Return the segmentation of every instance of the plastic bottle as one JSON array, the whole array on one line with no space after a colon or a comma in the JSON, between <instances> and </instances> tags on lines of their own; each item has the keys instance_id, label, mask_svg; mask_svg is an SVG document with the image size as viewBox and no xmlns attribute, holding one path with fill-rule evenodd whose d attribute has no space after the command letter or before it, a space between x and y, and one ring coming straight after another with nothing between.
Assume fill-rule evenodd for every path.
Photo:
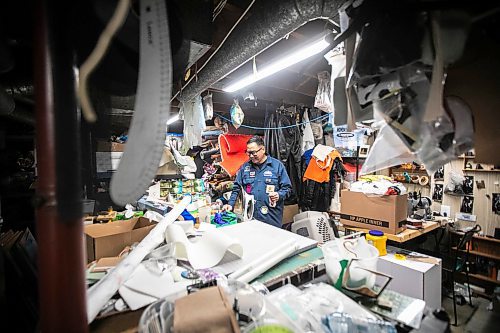
<instances>
[{"instance_id":1,"label":"plastic bottle","mask_svg":"<svg viewBox=\"0 0 500 333\"><path fill-rule=\"evenodd\" d=\"M386 245L387 238L382 231L374 230L370 230L368 234L366 236L366 240L378 249L379 253L379 256L383 256L387 254Z\"/></svg>"}]
</instances>

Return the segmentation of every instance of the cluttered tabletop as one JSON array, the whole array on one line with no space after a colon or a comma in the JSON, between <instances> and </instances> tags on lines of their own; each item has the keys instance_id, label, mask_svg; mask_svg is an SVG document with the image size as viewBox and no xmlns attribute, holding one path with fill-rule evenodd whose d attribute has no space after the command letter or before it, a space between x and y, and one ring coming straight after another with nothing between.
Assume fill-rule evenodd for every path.
<instances>
[{"instance_id":1,"label":"cluttered tabletop","mask_svg":"<svg viewBox=\"0 0 500 333\"><path fill-rule=\"evenodd\" d=\"M413 229L408 228L404 230L399 233L395 234L386 233L387 239L395 242L402 243L413 239L423 235L432 231L440 227L441 226L440 222L430 221L423 221L421 227ZM345 229L350 231L357 232L363 232L368 233L369 231L368 229L360 228L349 226L344 226Z\"/></svg>"}]
</instances>

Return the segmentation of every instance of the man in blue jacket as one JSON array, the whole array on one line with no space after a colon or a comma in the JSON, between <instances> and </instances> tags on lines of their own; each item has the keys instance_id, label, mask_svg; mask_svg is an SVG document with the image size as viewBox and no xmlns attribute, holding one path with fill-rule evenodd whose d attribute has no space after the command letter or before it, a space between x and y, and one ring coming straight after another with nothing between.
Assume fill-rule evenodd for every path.
<instances>
[{"instance_id":1,"label":"man in blue jacket","mask_svg":"<svg viewBox=\"0 0 500 333\"><path fill-rule=\"evenodd\" d=\"M255 203L254 218L261 221L277 227L281 227L283 215L284 200L289 196L292 189L291 183L288 175L282 162L266 154L263 138L258 136L254 136L248 140L246 152L250 160L242 165L242 167L238 170L231 195L228 204L224 206L224 210L232 210L240 190L242 190L249 194L254 195Z\"/></svg>"}]
</instances>

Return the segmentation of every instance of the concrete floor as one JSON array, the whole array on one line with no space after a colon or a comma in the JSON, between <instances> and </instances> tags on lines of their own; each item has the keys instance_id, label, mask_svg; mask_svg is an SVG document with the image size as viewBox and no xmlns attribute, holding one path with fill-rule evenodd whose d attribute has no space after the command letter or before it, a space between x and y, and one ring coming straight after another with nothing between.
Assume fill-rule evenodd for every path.
<instances>
[{"instance_id":1,"label":"concrete floor","mask_svg":"<svg viewBox=\"0 0 500 333\"><path fill-rule=\"evenodd\" d=\"M474 307L469 306L468 304L462 305L457 305L457 326L451 326L452 333L464 333L496 332L500 332L500 312L488 311L487 306L489 305L490 301L483 298L473 297L472 300ZM442 305L449 315L451 324L454 324L453 304L453 300L445 296L442 301Z\"/></svg>"}]
</instances>

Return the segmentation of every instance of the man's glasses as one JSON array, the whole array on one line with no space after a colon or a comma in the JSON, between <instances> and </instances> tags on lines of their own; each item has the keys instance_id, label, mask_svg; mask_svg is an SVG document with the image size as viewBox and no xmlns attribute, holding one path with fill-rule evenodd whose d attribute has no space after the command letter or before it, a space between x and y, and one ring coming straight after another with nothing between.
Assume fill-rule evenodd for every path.
<instances>
[{"instance_id":1,"label":"man's glasses","mask_svg":"<svg viewBox=\"0 0 500 333\"><path fill-rule=\"evenodd\" d=\"M246 154L250 156L254 156L258 154L257 153L261 151L263 148L261 148L255 151L248 151L247 149Z\"/></svg>"}]
</instances>

